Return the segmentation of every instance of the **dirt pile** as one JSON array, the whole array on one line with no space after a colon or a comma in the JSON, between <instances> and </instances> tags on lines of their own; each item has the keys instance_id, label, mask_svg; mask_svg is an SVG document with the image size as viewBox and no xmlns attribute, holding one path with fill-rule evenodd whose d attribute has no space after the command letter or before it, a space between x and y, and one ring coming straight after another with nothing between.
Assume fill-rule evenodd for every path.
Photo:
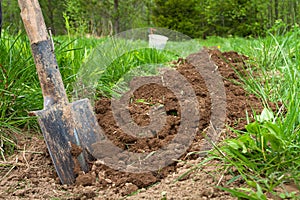
<instances>
[{"instance_id":1,"label":"dirt pile","mask_svg":"<svg viewBox=\"0 0 300 200\"><path fill-rule=\"evenodd\" d=\"M178 163L174 163L156 172L139 174L122 172L111 169L99 161L91 163L91 171L87 174L79 174L74 186L64 186L60 185L44 143L41 138L31 137L33 138L20 138L18 144L20 149L19 153L10 158L11 162L0 163L1 174L0 183L0 198L11 199L22 197L30 199L35 198L52 198L57 197L67 199L89 199L99 197L99 199L115 199L129 194L139 189L152 185L166 177L183 171L188 167ZM137 138L131 135L126 134L120 129L115 121L111 107L111 101L107 98L102 98L95 103L95 111L100 125L109 139L117 146L132 152L150 152L155 151L169 143L175 136L181 123L181 109L178 100L172 91L166 88L156 84L147 84L136 90L129 106L130 113L135 123L141 126L147 126L150 122L149 112L153 105L163 105L166 112L166 123L161 130L152 137L142 138ZM247 58L234 52L228 52L222 53L216 49L211 50L207 50L223 78L226 95L226 124L239 130L243 130L246 123L246 110L251 117L252 109L256 110L258 113L263 109L259 99L252 95L250 95L240 86L233 82L241 82L232 67L236 68L242 72ZM173 63L176 67L177 71L185 77L192 86L198 101L198 109L200 113L200 118L197 133L188 151L192 152L201 150L203 146L203 132L208 126L210 122L211 99L204 80L195 67L183 59L180 59ZM219 199L228 195L220 191L213 191L214 195ZM188 181L186 179L184 187L193 187L194 180ZM180 194L181 187L178 183L174 192ZM196 158L195 156L186 157L182 155L181 159L186 160ZM211 182L209 191L214 185L213 180ZM203 181L200 177L197 181ZM207 190L207 183L205 187Z\"/></svg>"}]
</instances>

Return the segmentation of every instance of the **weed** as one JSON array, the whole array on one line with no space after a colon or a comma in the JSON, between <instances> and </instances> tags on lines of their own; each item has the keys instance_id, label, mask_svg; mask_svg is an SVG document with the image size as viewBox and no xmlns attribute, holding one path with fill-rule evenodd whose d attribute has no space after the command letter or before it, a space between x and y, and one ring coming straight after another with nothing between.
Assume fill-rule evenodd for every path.
<instances>
[{"instance_id":1,"label":"weed","mask_svg":"<svg viewBox=\"0 0 300 200\"><path fill-rule=\"evenodd\" d=\"M255 122L250 123L245 127L247 131L243 132L235 131L238 136L235 138L226 139L217 147L212 156L221 160L227 165L238 170L238 175L235 177L241 177L246 183L244 187L231 189L222 187L221 189L229 192L234 196L247 199L267 199L266 193L274 193L275 188L287 182L291 182L295 184L299 187L300 178L299 174L300 166L300 128L299 123L300 119L299 108L300 103L299 78L300 72L299 63L300 59L299 54L299 45L295 42L300 32L300 29L296 29L281 36L276 36L272 35L254 42L244 50L250 58L250 66L245 69L245 73L238 73L246 89L261 98L266 107L261 114L255 116ZM270 101L283 103L282 108L278 106L278 110L275 114L269 109L268 104ZM283 194L273 194L278 197L283 196ZM286 195L294 196L290 193Z\"/></svg>"}]
</instances>

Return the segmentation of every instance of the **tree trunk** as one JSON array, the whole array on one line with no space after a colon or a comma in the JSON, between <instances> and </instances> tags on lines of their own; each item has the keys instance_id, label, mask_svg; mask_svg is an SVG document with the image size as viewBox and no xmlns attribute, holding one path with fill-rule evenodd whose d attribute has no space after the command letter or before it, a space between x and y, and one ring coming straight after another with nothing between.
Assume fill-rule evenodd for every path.
<instances>
[{"instance_id":1,"label":"tree trunk","mask_svg":"<svg viewBox=\"0 0 300 200\"><path fill-rule=\"evenodd\" d=\"M278 0L276 0L274 1L275 13L275 20L278 20L279 14L279 6L278 8L279 4Z\"/></svg>"},{"instance_id":2,"label":"tree trunk","mask_svg":"<svg viewBox=\"0 0 300 200\"><path fill-rule=\"evenodd\" d=\"M292 25L293 25L297 23L296 18L297 7L296 0L295 0L291 2L290 1L290 5L289 8L290 6L290 11L292 15L291 14L292 23L291 21Z\"/></svg>"},{"instance_id":3,"label":"tree trunk","mask_svg":"<svg viewBox=\"0 0 300 200\"><path fill-rule=\"evenodd\" d=\"M53 5L51 0L48 0L48 6L47 4L49 15L49 21L51 29L53 32L53 34L56 34L56 32L54 20L54 10Z\"/></svg>"},{"instance_id":4,"label":"tree trunk","mask_svg":"<svg viewBox=\"0 0 300 200\"><path fill-rule=\"evenodd\" d=\"M1 39L2 25L2 0L0 0L0 37Z\"/></svg>"},{"instance_id":5,"label":"tree trunk","mask_svg":"<svg viewBox=\"0 0 300 200\"><path fill-rule=\"evenodd\" d=\"M294 18L294 23L297 23L299 18L298 17L298 1L296 0L294 2L294 7L293 5L295 20Z\"/></svg>"},{"instance_id":6,"label":"tree trunk","mask_svg":"<svg viewBox=\"0 0 300 200\"><path fill-rule=\"evenodd\" d=\"M272 27L273 25L273 21L274 23L273 18L273 6L272 5L273 1L271 0L270 0L268 6L268 17L269 15L268 22L269 20L268 24L268 28Z\"/></svg>"},{"instance_id":7,"label":"tree trunk","mask_svg":"<svg viewBox=\"0 0 300 200\"><path fill-rule=\"evenodd\" d=\"M119 20L120 16L119 15L119 0L114 0L114 10L115 14L114 19L114 29L115 33L119 33L120 29Z\"/></svg>"}]
</instances>

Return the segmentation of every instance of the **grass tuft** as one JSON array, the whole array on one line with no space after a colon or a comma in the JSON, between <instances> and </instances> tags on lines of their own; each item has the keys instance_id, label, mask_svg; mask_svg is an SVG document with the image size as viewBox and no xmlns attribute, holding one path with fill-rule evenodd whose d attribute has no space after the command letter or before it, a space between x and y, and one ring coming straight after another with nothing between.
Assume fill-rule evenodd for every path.
<instances>
[{"instance_id":1,"label":"grass tuft","mask_svg":"<svg viewBox=\"0 0 300 200\"><path fill-rule=\"evenodd\" d=\"M225 140L211 153L213 157L217 158L222 161L225 165L230 166L230 170L236 169L240 178L244 183L244 187L231 189L222 187L221 189L229 192L234 196L246 199L267 199L268 194L272 194L273 197L279 198L284 194L277 191L279 187L283 187L287 184L296 184L299 190L292 193L285 193L285 195L297 200L295 193L299 195L300 181L300 125L299 127L300 115L299 109L300 101L299 81L300 69L300 53L299 45L296 39L299 37L300 31L299 27L283 35L276 36L272 35L266 38L259 39L247 47L243 46L244 50L240 45L240 52L245 54L250 57L249 67L246 68L247 74L239 73L241 79L245 88L250 92L261 98L266 108L260 114L255 116L255 122L249 123L244 132L234 131L238 136L235 138L230 138ZM274 113L268 108L268 102L279 102L284 106L278 107L278 111Z\"/></svg>"}]
</instances>

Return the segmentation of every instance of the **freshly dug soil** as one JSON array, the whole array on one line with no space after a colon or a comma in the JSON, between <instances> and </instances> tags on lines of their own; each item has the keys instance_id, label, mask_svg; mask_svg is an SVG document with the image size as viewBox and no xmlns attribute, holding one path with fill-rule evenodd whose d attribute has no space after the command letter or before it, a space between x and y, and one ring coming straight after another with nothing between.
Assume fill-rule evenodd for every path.
<instances>
[{"instance_id":1,"label":"freshly dug soil","mask_svg":"<svg viewBox=\"0 0 300 200\"><path fill-rule=\"evenodd\" d=\"M52 198L71 199L119 199L140 189L140 193L126 198L135 199L159 199L165 197L169 199L233 199L230 195L215 188L217 184L222 186L229 180L230 176L221 178L220 171L220 163L213 162L189 176L178 182L172 182L192 166L201 161L195 154L186 157L187 153L201 151L205 142L203 134L210 124L211 106L211 98L203 78L197 69L186 60L180 59L174 63L178 72L184 76L192 86L197 98L200 118L197 129L197 133L191 145L186 153L180 157L181 162L175 162L155 172L139 173L133 173L118 171L105 166L101 161L91 162L91 171L86 174L80 171L74 185L68 186L60 184L43 140L36 135L26 136L17 136L18 152L7 160L0 163L0 199L17 199L21 198L32 199L48 199ZM118 147L131 152L150 152L158 150L168 144L175 136L181 123L181 109L177 98L171 90L158 84L147 84L136 90L128 106L131 116L136 124L140 126L147 126L150 122L149 112L154 105L163 105L166 112L166 123L161 130L150 137L141 138L125 133L117 124L114 118L111 106L111 100L107 98L101 98L95 104L95 111L99 124L108 138ZM226 96L226 115L225 124L239 130L243 130L246 124L246 111L251 119L253 110L259 113L263 108L259 99L253 95L249 94L237 83L241 82L232 67L244 74L246 57L234 52L226 52L222 53L217 49L205 49L209 54L216 67L223 78ZM227 137L234 137L234 134L224 127L220 139ZM200 64L208 61L199 59ZM177 77L173 77L175 82Z\"/></svg>"}]
</instances>

